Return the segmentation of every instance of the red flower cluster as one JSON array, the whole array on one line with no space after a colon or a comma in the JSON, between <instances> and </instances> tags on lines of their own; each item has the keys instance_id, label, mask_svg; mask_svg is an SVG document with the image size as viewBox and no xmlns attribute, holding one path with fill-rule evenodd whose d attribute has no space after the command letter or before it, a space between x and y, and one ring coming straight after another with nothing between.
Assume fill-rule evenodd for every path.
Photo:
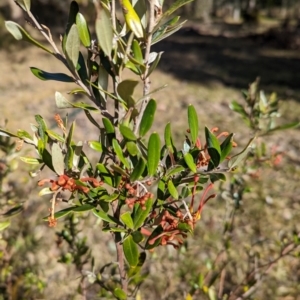
<instances>
[{"instance_id":1,"label":"red flower cluster","mask_svg":"<svg viewBox=\"0 0 300 300\"><path fill-rule=\"evenodd\" d=\"M172 215L168 210L164 209L161 213L152 212L151 217L155 219L154 224L162 226L163 232L148 241L149 245L153 245L160 238L160 245L171 245L176 248L183 244L183 240L187 237L187 232L193 230L197 221L199 221L204 206L207 202L211 198L215 197L215 193L207 196L208 191L212 188L213 184L209 184L205 190L201 198L197 211L193 212L193 203L191 202L190 206L185 214L183 213L181 208L176 205L176 202L172 206L172 210L175 211ZM141 233L147 236L151 236L151 232L144 228L142 228Z\"/></svg>"},{"instance_id":2,"label":"red flower cluster","mask_svg":"<svg viewBox=\"0 0 300 300\"><path fill-rule=\"evenodd\" d=\"M133 197L128 197L125 202L131 210L136 203L140 204L142 210L145 210L146 208L145 204L148 199L153 197L153 195L152 193L143 191L142 195L137 195L139 194L137 191L137 186L133 186L128 183L126 184L125 185L125 189L127 189L128 195Z\"/></svg>"},{"instance_id":3,"label":"red flower cluster","mask_svg":"<svg viewBox=\"0 0 300 300\"><path fill-rule=\"evenodd\" d=\"M44 179L39 181L38 184L39 186L43 186L46 182L50 182L51 183L51 187L49 188L53 191L56 191L60 189L63 191L66 190L73 192L76 190L81 191L85 193L89 193L89 187L77 184L75 179L64 174L65 175L60 175L57 180L49 179ZM90 182L95 187L102 185L102 182L97 180L97 179L91 177L87 177L85 178L81 178L80 181L83 182Z\"/></svg>"}]
</instances>

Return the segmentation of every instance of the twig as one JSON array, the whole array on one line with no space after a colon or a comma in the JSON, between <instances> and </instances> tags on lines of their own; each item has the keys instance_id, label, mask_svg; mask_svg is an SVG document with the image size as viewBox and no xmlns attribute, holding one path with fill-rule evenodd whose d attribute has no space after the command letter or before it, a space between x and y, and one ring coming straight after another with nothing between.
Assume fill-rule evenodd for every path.
<instances>
[{"instance_id":1,"label":"twig","mask_svg":"<svg viewBox=\"0 0 300 300\"><path fill-rule=\"evenodd\" d=\"M278 261L289 254L297 248L299 246L292 242L285 246L278 257L268 263L255 268L243 281L233 292L229 299L232 300L242 300L246 299L250 296L257 291L258 288L262 283L264 279L264 275L268 274ZM252 286L244 293L240 296L236 295L239 290L240 286L244 283L245 284L251 280L251 278L255 277L258 271L257 269L261 269L266 267L266 269L256 278L256 283Z\"/></svg>"},{"instance_id":2,"label":"twig","mask_svg":"<svg viewBox=\"0 0 300 300\"><path fill-rule=\"evenodd\" d=\"M114 237L114 241L116 246L117 256L118 266L121 282L122 289L127 295L128 285L127 276L125 268L124 259L123 246L122 248L120 233L116 232L111 233ZM114 214L114 217L118 219L120 218L120 208L118 207L118 203L114 202L113 201L112 206Z\"/></svg>"},{"instance_id":3,"label":"twig","mask_svg":"<svg viewBox=\"0 0 300 300\"><path fill-rule=\"evenodd\" d=\"M149 76L146 75L148 75L149 67L150 67L149 62L150 53L153 34L153 29L155 25L155 0L149 0L149 20L146 32L146 46L145 50L144 59L146 65L144 73L142 76L143 84L143 96L145 96L149 94L151 82ZM149 100L149 97L145 97L145 98L142 102L140 109L139 114L137 118L135 127L134 132L137 133L142 116L147 104Z\"/></svg>"}]
</instances>

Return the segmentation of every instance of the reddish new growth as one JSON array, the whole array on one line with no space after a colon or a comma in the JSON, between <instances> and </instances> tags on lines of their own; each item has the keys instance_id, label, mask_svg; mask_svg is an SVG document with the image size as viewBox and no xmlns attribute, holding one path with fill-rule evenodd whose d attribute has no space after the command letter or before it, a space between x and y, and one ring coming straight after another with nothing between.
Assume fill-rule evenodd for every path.
<instances>
[{"instance_id":1,"label":"reddish new growth","mask_svg":"<svg viewBox=\"0 0 300 300\"><path fill-rule=\"evenodd\" d=\"M160 245L171 245L176 248L183 244L183 240L187 237L186 231L193 230L198 220L200 219L203 208L209 199L214 198L215 194L207 196L208 191L213 187L213 184L209 184L205 190L202 196L197 210L193 213L193 199L190 205L189 212L183 213L181 208L180 208L174 203L171 210L176 212L172 214L167 210L163 210L158 216L154 211L152 214L152 218L155 218L155 224L161 225L163 232L152 239L148 242L151 246L160 238ZM146 235L150 235L150 233L143 227L142 233Z\"/></svg>"},{"instance_id":2,"label":"reddish new growth","mask_svg":"<svg viewBox=\"0 0 300 300\"><path fill-rule=\"evenodd\" d=\"M71 192L77 191L81 191L85 193L89 193L89 188L85 186L77 184L75 179L64 174L65 175L60 175L57 180L49 179L44 179L39 181L38 184L39 186L43 186L46 182L50 182L51 184L50 190L52 191L56 191L60 190L63 191L67 190ZM97 180L97 179L90 177L80 178L81 183L82 182L89 182L95 187L99 187L102 183L103 182Z\"/></svg>"},{"instance_id":3,"label":"reddish new growth","mask_svg":"<svg viewBox=\"0 0 300 300\"><path fill-rule=\"evenodd\" d=\"M137 189L138 185L135 185L133 186L128 183L126 184L125 185L125 189L127 189L127 193L129 197L127 197L125 202L131 210L133 208L135 204L139 204L140 205L142 210L146 210L146 205L145 207L146 202L148 199L153 197L153 195L152 193L143 191L142 193L138 193Z\"/></svg>"}]
</instances>

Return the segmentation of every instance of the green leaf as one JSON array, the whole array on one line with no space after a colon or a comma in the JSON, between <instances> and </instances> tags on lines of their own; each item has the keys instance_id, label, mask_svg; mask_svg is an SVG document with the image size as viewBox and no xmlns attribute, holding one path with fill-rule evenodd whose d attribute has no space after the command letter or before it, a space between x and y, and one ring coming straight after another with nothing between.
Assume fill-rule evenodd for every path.
<instances>
[{"instance_id":1,"label":"green leaf","mask_svg":"<svg viewBox=\"0 0 300 300\"><path fill-rule=\"evenodd\" d=\"M133 98L133 94L135 89L139 82L135 80L132 80L128 79L126 80L122 80L124 81L120 82L117 88L118 95L126 102L128 108L133 107L135 103Z\"/></svg>"},{"instance_id":2,"label":"green leaf","mask_svg":"<svg viewBox=\"0 0 300 300\"><path fill-rule=\"evenodd\" d=\"M43 118L39 115L35 115L35 119L38 124L38 133L40 137L44 143L45 146L47 143L48 137L46 133L47 127L47 126Z\"/></svg>"},{"instance_id":3,"label":"green leaf","mask_svg":"<svg viewBox=\"0 0 300 300\"><path fill-rule=\"evenodd\" d=\"M128 170L129 166L130 167L129 163L125 158L123 154L123 151L121 147L116 139L113 139L112 141L112 145L115 152L118 158Z\"/></svg>"},{"instance_id":4,"label":"green leaf","mask_svg":"<svg viewBox=\"0 0 300 300\"><path fill-rule=\"evenodd\" d=\"M189 168L193 173L196 173L197 172L197 168L195 162L194 164L194 159L192 155L188 152L184 154L184 160Z\"/></svg>"},{"instance_id":5,"label":"green leaf","mask_svg":"<svg viewBox=\"0 0 300 300\"><path fill-rule=\"evenodd\" d=\"M131 156L135 156L139 154L139 150L135 142L131 141L127 141L126 144L126 148L128 152Z\"/></svg>"},{"instance_id":6,"label":"green leaf","mask_svg":"<svg viewBox=\"0 0 300 300\"><path fill-rule=\"evenodd\" d=\"M141 157L140 157L132 172L130 176L130 181L133 182L139 179L140 177L143 173L145 169L146 164L145 163L144 159Z\"/></svg>"},{"instance_id":7,"label":"green leaf","mask_svg":"<svg viewBox=\"0 0 300 300\"><path fill-rule=\"evenodd\" d=\"M106 166L104 164L100 163L99 162L96 166L98 171L99 171L101 178L103 178L104 182L110 186L112 186L112 188L114 183L113 180L113 176Z\"/></svg>"},{"instance_id":8,"label":"green leaf","mask_svg":"<svg viewBox=\"0 0 300 300\"><path fill-rule=\"evenodd\" d=\"M23 39L28 42L38 47L51 54L54 54L51 50L41 44L30 36L21 26L16 23L12 21L6 21L5 24L7 30L13 35L15 39L19 40Z\"/></svg>"},{"instance_id":9,"label":"green leaf","mask_svg":"<svg viewBox=\"0 0 300 300\"><path fill-rule=\"evenodd\" d=\"M156 102L154 99L150 99L144 111L141 121L139 131L139 136L143 137L150 129L152 126L156 109Z\"/></svg>"},{"instance_id":10,"label":"green leaf","mask_svg":"<svg viewBox=\"0 0 300 300\"><path fill-rule=\"evenodd\" d=\"M98 12L97 18L96 21L96 33L98 41L98 43L101 49L102 49L106 56L110 57L113 46L113 28L110 14L104 6L102 6L102 7Z\"/></svg>"},{"instance_id":11,"label":"green leaf","mask_svg":"<svg viewBox=\"0 0 300 300\"><path fill-rule=\"evenodd\" d=\"M186 21L183 22L175 26L171 26L166 28L161 32L158 33L153 39L151 44L153 45L158 42L164 39L173 34L182 28L183 25Z\"/></svg>"},{"instance_id":12,"label":"green leaf","mask_svg":"<svg viewBox=\"0 0 300 300\"><path fill-rule=\"evenodd\" d=\"M10 221L8 219L7 221L1 222L0 223L0 231L4 230L5 229L10 225Z\"/></svg>"},{"instance_id":13,"label":"green leaf","mask_svg":"<svg viewBox=\"0 0 300 300\"><path fill-rule=\"evenodd\" d=\"M250 150L251 150L252 144L255 139L255 137L251 139L250 139L246 147L238 154L233 156L228 162L228 167L230 170L234 170L247 156Z\"/></svg>"},{"instance_id":14,"label":"green leaf","mask_svg":"<svg viewBox=\"0 0 300 300\"><path fill-rule=\"evenodd\" d=\"M166 175L166 177L170 177L179 173L183 172L186 169L183 166L179 165L175 165L173 166L167 170Z\"/></svg>"},{"instance_id":15,"label":"green leaf","mask_svg":"<svg viewBox=\"0 0 300 300\"><path fill-rule=\"evenodd\" d=\"M31 0L15 0L15 1L23 10L28 12L29 10L30 12L31 4Z\"/></svg>"},{"instance_id":16,"label":"green leaf","mask_svg":"<svg viewBox=\"0 0 300 300\"><path fill-rule=\"evenodd\" d=\"M55 192L53 191L49 188L47 187L48 188L43 188L38 194L40 197L45 195L52 194Z\"/></svg>"},{"instance_id":17,"label":"green leaf","mask_svg":"<svg viewBox=\"0 0 300 300\"><path fill-rule=\"evenodd\" d=\"M157 53L155 58L151 65L150 66L148 70L146 78L147 77L149 77L156 68L160 60L163 53L164 52L160 52L158 53Z\"/></svg>"},{"instance_id":18,"label":"green leaf","mask_svg":"<svg viewBox=\"0 0 300 300\"><path fill-rule=\"evenodd\" d=\"M143 226L144 223L148 216L150 211L151 211L153 203L153 199L151 198L149 198L145 203L145 208L147 209L142 209L141 205L135 203L134 210L132 213L132 217L134 226L135 231L136 230Z\"/></svg>"},{"instance_id":19,"label":"green leaf","mask_svg":"<svg viewBox=\"0 0 300 300\"><path fill-rule=\"evenodd\" d=\"M38 78L41 80L45 81L47 80L51 80L63 82L74 82L74 79L71 77L65 74L61 73L49 73L34 67L30 67L31 72Z\"/></svg>"},{"instance_id":20,"label":"green leaf","mask_svg":"<svg viewBox=\"0 0 300 300\"><path fill-rule=\"evenodd\" d=\"M80 206L77 206L73 207L72 211L75 212L84 212L89 211L95 208L93 205L88 204L84 204Z\"/></svg>"},{"instance_id":21,"label":"green leaf","mask_svg":"<svg viewBox=\"0 0 300 300\"><path fill-rule=\"evenodd\" d=\"M130 266L137 266L139 257L138 247L136 243L134 241L132 236L130 235L124 240L123 245L123 251L126 259Z\"/></svg>"},{"instance_id":22,"label":"green leaf","mask_svg":"<svg viewBox=\"0 0 300 300\"><path fill-rule=\"evenodd\" d=\"M18 138L19 136L8 131L1 128L0 129L0 136L11 137Z\"/></svg>"},{"instance_id":23,"label":"green leaf","mask_svg":"<svg viewBox=\"0 0 300 300\"><path fill-rule=\"evenodd\" d=\"M65 48L67 36L69 34L70 30L74 23L75 25L76 23L76 17L79 12L79 7L77 2L76 1L72 1L70 4L69 12L68 17L68 21L67 23L65 32L63 37L62 46L64 54L65 52Z\"/></svg>"},{"instance_id":24,"label":"green leaf","mask_svg":"<svg viewBox=\"0 0 300 300\"><path fill-rule=\"evenodd\" d=\"M67 215L73 211L73 207L69 207L65 209L59 211L54 214L54 218L57 219L61 218ZM48 220L48 216L46 217L44 217L43 220Z\"/></svg>"},{"instance_id":25,"label":"green leaf","mask_svg":"<svg viewBox=\"0 0 300 300\"><path fill-rule=\"evenodd\" d=\"M219 165L221 157L221 150L220 146L219 141L215 135L206 127L205 128L205 132L206 140L207 150L211 158L211 161L213 165L210 169L214 167L215 168Z\"/></svg>"},{"instance_id":26,"label":"green leaf","mask_svg":"<svg viewBox=\"0 0 300 300\"><path fill-rule=\"evenodd\" d=\"M114 193L110 195L105 195L101 197L101 200L104 200L106 202L111 202L116 200L120 196L119 193Z\"/></svg>"},{"instance_id":27,"label":"green leaf","mask_svg":"<svg viewBox=\"0 0 300 300\"><path fill-rule=\"evenodd\" d=\"M34 143L33 139L29 133L24 130L18 130L17 133L17 137L18 137L23 140L27 143L31 144L35 144L35 141Z\"/></svg>"},{"instance_id":28,"label":"green leaf","mask_svg":"<svg viewBox=\"0 0 300 300\"><path fill-rule=\"evenodd\" d=\"M235 101L232 101L231 105L230 103L230 109L240 114L244 117L246 118L247 117L247 113L242 105Z\"/></svg>"},{"instance_id":29,"label":"green leaf","mask_svg":"<svg viewBox=\"0 0 300 300\"><path fill-rule=\"evenodd\" d=\"M195 144L197 140L198 136L198 126L199 128L198 121L198 117L195 109L194 106L190 105L188 107L188 120L190 132L192 143Z\"/></svg>"},{"instance_id":30,"label":"green leaf","mask_svg":"<svg viewBox=\"0 0 300 300\"><path fill-rule=\"evenodd\" d=\"M53 140L56 140L64 143L65 141L64 137L63 137L55 132L51 130L47 129L49 130L46 130L47 135Z\"/></svg>"},{"instance_id":31,"label":"green leaf","mask_svg":"<svg viewBox=\"0 0 300 300\"><path fill-rule=\"evenodd\" d=\"M129 228L132 229L134 228L133 219L132 221L131 215L129 211L128 211L124 213L120 216L121 221Z\"/></svg>"},{"instance_id":32,"label":"green leaf","mask_svg":"<svg viewBox=\"0 0 300 300\"><path fill-rule=\"evenodd\" d=\"M106 133L109 134L115 133L115 128L114 126L108 118L103 117L102 120L103 124L105 128Z\"/></svg>"},{"instance_id":33,"label":"green leaf","mask_svg":"<svg viewBox=\"0 0 300 300\"><path fill-rule=\"evenodd\" d=\"M72 145L72 140L75 128L75 121L73 121L68 133L66 140L66 146L69 147Z\"/></svg>"},{"instance_id":34,"label":"green leaf","mask_svg":"<svg viewBox=\"0 0 300 300\"><path fill-rule=\"evenodd\" d=\"M171 124L169 123L168 122L165 128L164 135L164 137L165 143L169 152L172 153L174 153L174 148L172 139L171 128Z\"/></svg>"},{"instance_id":35,"label":"green leaf","mask_svg":"<svg viewBox=\"0 0 300 300\"><path fill-rule=\"evenodd\" d=\"M148 142L147 164L148 170L148 175L151 176L155 175L160 159L160 139L159 135L155 132L151 134L151 135Z\"/></svg>"},{"instance_id":36,"label":"green leaf","mask_svg":"<svg viewBox=\"0 0 300 300\"><path fill-rule=\"evenodd\" d=\"M88 141L88 145L91 146L89 147L98 152L103 152L102 145L100 142L96 141Z\"/></svg>"},{"instance_id":37,"label":"green leaf","mask_svg":"<svg viewBox=\"0 0 300 300\"><path fill-rule=\"evenodd\" d=\"M77 25L75 24L73 24L67 36L65 47L66 55L67 60L70 67L74 70L76 69L78 61L79 56L80 40L78 32Z\"/></svg>"},{"instance_id":38,"label":"green leaf","mask_svg":"<svg viewBox=\"0 0 300 300\"><path fill-rule=\"evenodd\" d=\"M179 195L177 190L172 181L173 180L169 180L168 183L168 189L172 197L176 200L180 199L179 198Z\"/></svg>"},{"instance_id":39,"label":"green leaf","mask_svg":"<svg viewBox=\"0 0 300 300\"><path fill-rule=\"evenodd\" d=\"M58 175L60 175L64 174L64 157L62 151L62 150L59 145L60 144L54 143L53 143L51 151L52 159L52 164L55 171Z\"/></svg>"},{"instance_id":40,"label":"green leaf","mask_svg":"<svg viewBox=\"0 0 300 300\"><path fill-rule=\"evenodd\" d=\"M85 47L90 47L91 43L91 39L89 29L86 21L84 17L81 13L77 13L76 18L76 23L78 30L79 36L82 43Z\"/></svg>"},{"instance_id":41,"label":"green leaf","mask_svg":"<svg viewBox=\"0 0 300 300\"><path fill-rule=\"evenodd\" d=\"M93 214L97 217L104 221L109 222L107 223L112 223L122 225L124 225L118 221L118 220L104 212L105 211L96 210L98 209L93 209Z\"/></svg>"},{"instance_id":42,"label":"green leaf","mask_svg":"<svg viewBox=\"0 0 300 300\"><path fill-rule=\"evenodd\" d=\"M210 181L213 183L220 180L222 181L226 181L226 176L222 173L211 173L210 175L209 173Z\"/></svg>"},{"instance_id":43,"label":"green leaf","mask_svg":"<svg viewBox=\"0 0 300 300\"><path fill-rule=\"evenodd\" d=\"M120 288L118 288L118 287L114 289L113 294L118 300L126 300L127 298L126 292Z\"/></svg>"},{"instance_id":44,"label":"green leaf","mask_svg":"<svg viewBox=\"0 0 300 300\"><path fill-rule=\"evenodd\" d=\"M119 127L119 129L123 137L130 141L136 141L137 139L137 138L132 130L128 127L124 125L120 124Z\"/></svg>"},{"instance_id":45,"label":"green leaf","mask_svg":"<svg viewBox=\"0 0 300 300\"><path fill-rule=\"evenodd\" d=\"M140 47L139 43L135 38L132 43L132 49L134 57L140 64L144 64L144 61L142 51Z\"/></svg>"},{"instance_id":46,"label":"green leaf","mask_svg":"<svg viewBox=\"0 0 300 300\"><path fill-rule=\"evenodd\" d=\"M68 101L60 92L56 91L55 93L55 97L56 105L57 107L62 109L65 108L73 108L73 104Z\"/></svg>"},{"instance_id":47,"label":"green leaf","mask_svg":"<svg viewBox=\"0 0 300 300\"><path fill-rule=\"evenodd\" d=\"M126 24L131 30L137 38L143 38L144 34L144 31L142 26L141 21L139 17L132 6L129 0L123 0L121 3L124 16Z\"/></svg>"},{"instance_id":48,"label":"green leaf","mask_svg":"<svg viewBox=\"0 0 300 300\"><path fill-rule=\"evenodd\" d=\"M177 0L176 2L175 0L175 4L174 2L169 9L164 13L162 17L164 18L170 16L172 14L181 7L187 4L188 3L192 2L194 0Z\"/></svg>"},{"instance_id":49,"label":"green leaf","mask_svg":"<svg viewBox=\"0 0 300 300\"><path fill-rule=\"evenodd\" d=\"M220 147L221 149L221 155L220 162L224 161L224 160L230 153L232 149L233 139L233 133L232 133L226 137L226 138L222 143Z\"/></svg>"},{"instance_id":50,"label":"green leaf","mask_svg":"<svg viewBox=\"0 0 300 300\"><path fill-rule=\"evenodd\" d=\"M16 205L16 206L10 209L6 212L2 214L1 213L1 217L5 218L9 218L18 214L22 212L23 210L23 206L21 203L20 205Z\"/></svg>"},{"instance_id":51,"label":"green leaf","mask_svg":"<svg viewBox=\"0 0 300 300\"><path fill-rule=\"evenodd\" d=\"M137 244L143 241L144 239L144 238L143 234L139 231L138 230L131 233L131 234L135 243L137 243Z\"/></svg>"},{"instance_id":52,"label":"green leaf","mask_svg":"<svg viewBox=\"0 0 300 300\"><path fill-rule=\"evenodd\" d=\"M269 130L268 132L271 132L280 130L284 130L289 129L296 128L300 126L300 122L293 122L291 123L286 124L279 126L275 127Z\"/></svg>"},{"instance_id":53,"label":"green leaf","mask_svg":"<svg viewBox=\"0 0 300 300\"><path fill-rule=\"evenodd\" d=\"M220 146L219 141L215 135L206 127L205 128L205 132L207 148L214 148L219 152L217 153L221 154L221 150Z\"/></svg>"},{"instance_id":54,"label":"green leaf","mask_svg":"<svg viewBox=\"0 0 300 300\"><path fill-rule=\"evenodd\" d=\"M33 164L35 165L40 164L43 162L40 160L35 158L29 157L20 157L20 160L28 164Z\"/></svg>"},{"instance_id":55,"label":"green leaf","mask_svg":"<svg viewBox=\"0 0 300 300\"><path fill-rule=\"evenodd\" d=\"M87 84L88 80L87 68L86 67L84 58L81 52L79 50L79 55L77 67L77 71L80 78L84 84ZM86 94L86 91L85 91L81 89L76 91L78 92L76 93L82 93Z\"/></svg>"}]
</instances>

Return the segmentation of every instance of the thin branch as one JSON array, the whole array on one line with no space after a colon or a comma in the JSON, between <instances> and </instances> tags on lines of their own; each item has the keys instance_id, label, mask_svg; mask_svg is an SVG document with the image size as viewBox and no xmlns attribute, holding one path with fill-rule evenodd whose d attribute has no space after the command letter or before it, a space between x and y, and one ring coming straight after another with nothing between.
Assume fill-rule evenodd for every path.
<instances>
[{"instance_id":1,"label":"thin branch","mask_svg":"<svg viewBox=\"0 0 300 300\"><path fill-rule=\"evenodd\" d=\"M145 96L150 93L150 88L151 82L149 76L147 76L149 69L150 65L149 64L149 60L151 47L153 34L153 30L155 25L155 0L149 0L149 20L146 32L146 45L144 57L144 61L146 65L144 73L142 76L143 84L144 84L143 89L143 96ZM134 132L137 133L142 116L147 104L149 100L149 97L145 97L145 98L142 102L140 109L139 114L137 118L135 127Z\"/></svg>"},{"instance_id":2,"label":"thin branch","mask_svg":"<svg viewBox=\"0 0 300 300\"><path fill-rule=\"evenodd\" d=\"M47 40L53 48L56 54L62 55L60 53L60 52L57 47L55 43L51 37L51 36L47 34L45 30L39 23L31 12L32 11L27 11L27 13L30 18L34 23L36 27L43 35Z\"/></svg>"}]
</instances>

